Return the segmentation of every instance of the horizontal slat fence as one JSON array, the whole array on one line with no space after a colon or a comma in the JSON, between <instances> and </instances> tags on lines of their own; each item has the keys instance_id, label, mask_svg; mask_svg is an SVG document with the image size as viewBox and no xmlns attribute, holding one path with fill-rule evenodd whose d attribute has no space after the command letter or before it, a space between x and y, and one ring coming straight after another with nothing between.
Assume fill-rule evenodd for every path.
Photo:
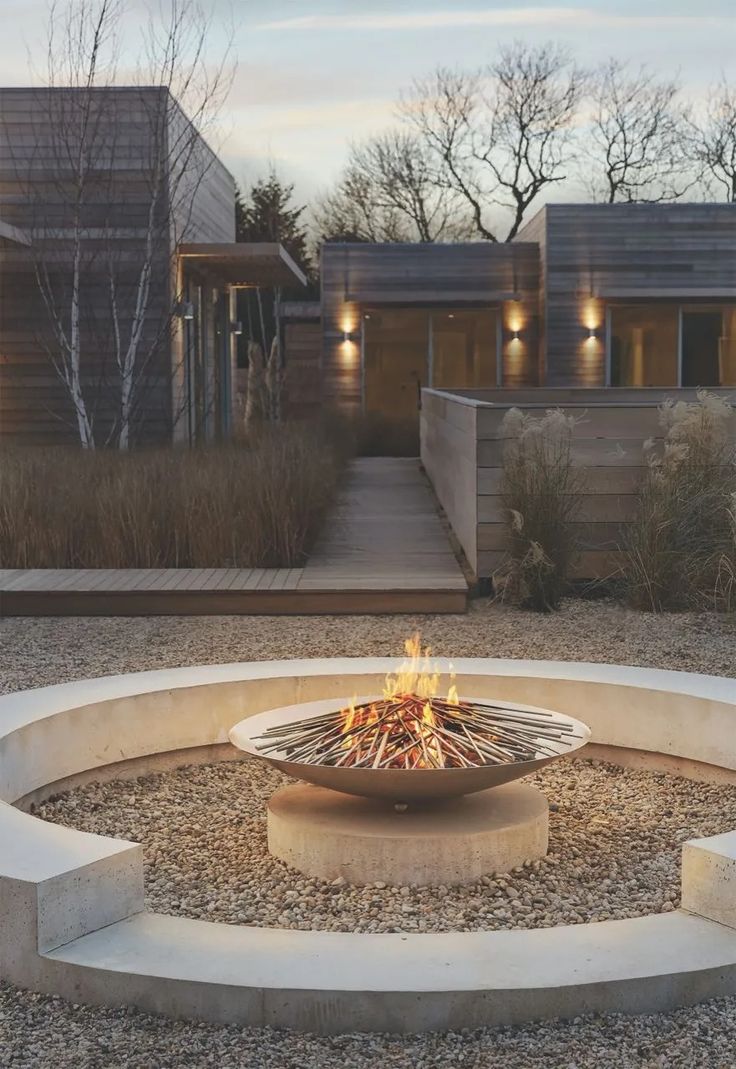
<instances>
[{"instance_id":1,"label":"horizontal slat fence","mask_svg":"<svg viewBox=\"0 0 736 1069\"><path fill-rule=\"evenodd\" d=\"M666 397L686 401L695 399L694 390L555 390L450 392L423 390L422 425L422 461L456 535L476 575L488 578L505 563L508 540L507 527L500 495L504 452L508 439L503 426L504 417L512 407L538 417L555 407L574 417L573 458L581 469L584 483L579 520L575 527L581 549L572 577L590 579L607 577L619 571L623 526L634 517L645 460L644 442L663 438L659 407ZM716 391L729 398L734 391ZM736 420L733 416L733 434L736 439Z\"/></svg>"}]
</instances>

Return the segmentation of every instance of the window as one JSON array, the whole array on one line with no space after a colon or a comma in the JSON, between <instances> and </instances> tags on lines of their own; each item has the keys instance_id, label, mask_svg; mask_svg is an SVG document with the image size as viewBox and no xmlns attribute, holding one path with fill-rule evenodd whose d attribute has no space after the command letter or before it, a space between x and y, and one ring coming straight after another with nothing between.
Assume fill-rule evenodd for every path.
<instances>
[{"instance_id":1,"label":"window","mask_svg":"<svg viewBox=\"0 0 736 1069\"><path fill-rule=\"evenodd\" d=\"M721 385L726 386L736 386L736 304L723 309L723 331L719 346L719 365Z\"/></svg>"},{"instance_id":2,"label":"window","mask_svg":"<svg viewBox=\"0 0 736 1069\"><path fill-rule=\"evenodd\" d=\"M704 387L736 385L736 305L707 305L644 304L640 305L614 306L609 309L609 385L629 387L664 386Z\"/></svg>"},{"instance_id":3,"label":"window","mask_svg":"<svg viewBox=\"0 0 736 1069\"><path fill-rule=\"evenodd\" d=\"M615 386L643 387L650 386L673 386L678 384L679 313L678 306L656 305L625 306L615 306L610 309L610 385Z\"/></svg>"},{"instance_id":4,"label":"window","mask_svg":"<svg viewBox=\"0 0 736 1069\"><path fill-rule=\"evenodd\" d=\"M497 385L497 315L493 309L478 309L432 314L432 386L451 388L470 388L491 387Z\"/></svg>"}]
</instances>

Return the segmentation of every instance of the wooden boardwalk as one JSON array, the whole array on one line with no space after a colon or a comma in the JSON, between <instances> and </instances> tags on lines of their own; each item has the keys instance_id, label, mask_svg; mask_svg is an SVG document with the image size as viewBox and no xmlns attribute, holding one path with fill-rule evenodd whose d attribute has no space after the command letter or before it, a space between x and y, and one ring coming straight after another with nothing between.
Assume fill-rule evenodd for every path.
<instances>
[{"instance_id":1,"label":"wooden boardwalk","mask_svg":"<svg viewBox=\"0 0 736 1069\"><path fill-rule=\"evenodd\" d=\"M435 508L434 501L416 460L365 457L354 462L329 523L304 568L289 569L128 569L0 570L0 616L31 615L196 615L463 612L467 604L467 585Z\"/></svg>"}]
</instances>

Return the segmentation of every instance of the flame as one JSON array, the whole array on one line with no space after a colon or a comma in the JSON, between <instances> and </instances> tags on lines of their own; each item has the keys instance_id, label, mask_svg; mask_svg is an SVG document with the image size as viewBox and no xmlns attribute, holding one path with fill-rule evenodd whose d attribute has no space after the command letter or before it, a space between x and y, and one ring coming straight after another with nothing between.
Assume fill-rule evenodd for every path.
<instances>
[{"instance_id":1,"label":"flame","mask_svg":"<svg viewBox=\"0 0 736 1069\"><path fill-rule=\"evenodd\" d=\"M420 635L418 631L405 641L404 645L406 657L395 675L386 675L382 696L388 700L410 694L422 698L430 698L439 695L441 673L431 660L431 651L429 647L422 648ZM451 676L450 692L457 695L453 672Z\"/></svg>"},{"instance_id":2,"label":"flame","mask_svg":"<svg viewBox=\"0 0 736 1069\"><path fill-rule=\"evenodd\" d=\"M441 671L431 660L431 648L422 646L420 633L416 632L404 642L405 658L394 674L387 674L383 688L383 699L394 706L389 716L385 712L380 716L374 704L356 705L357 698L353 698L343 712L344 722L342 746L346 750L361 749L361 743L392 743L392 748L397 748L399 764L393 767L420 768L443 768L442 750L435 732L438 722L430 701L440 695ZM420 744L403 749L396 742L397 737L409 727L420 739ZM453 705L460 705L454 670L450 665L450 681L446 701ZM370 730L375 723L375 733Z\"/></svg>"}]
</instances>

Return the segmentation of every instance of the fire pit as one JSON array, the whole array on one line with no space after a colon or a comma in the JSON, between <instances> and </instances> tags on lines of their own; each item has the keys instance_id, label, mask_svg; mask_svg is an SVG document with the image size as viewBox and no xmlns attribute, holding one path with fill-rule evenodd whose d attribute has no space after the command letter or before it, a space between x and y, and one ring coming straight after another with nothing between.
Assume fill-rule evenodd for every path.
<instances>
[{"instance_id":1,"label":"fire pit","mask_svg":"<svg viewBox=\"0 0 736 1069\"><path fill-rule=\"evenodd\" d=\"M234 745L305 783L277 791L268 807L269 851L306 873L335 879L341 876L354 882L457 883L509 869L547 853L547 799L533 787L511 783L587 744L591 732L584 723L550 710L504 702L461 698L452 677L445 697L439 697L440 674L416 635L405 644L407 657L396 674L387 676L382 696L343 701L322 701L268 711L240 722L229 733Z\"/></svg>"}]
</instances>

